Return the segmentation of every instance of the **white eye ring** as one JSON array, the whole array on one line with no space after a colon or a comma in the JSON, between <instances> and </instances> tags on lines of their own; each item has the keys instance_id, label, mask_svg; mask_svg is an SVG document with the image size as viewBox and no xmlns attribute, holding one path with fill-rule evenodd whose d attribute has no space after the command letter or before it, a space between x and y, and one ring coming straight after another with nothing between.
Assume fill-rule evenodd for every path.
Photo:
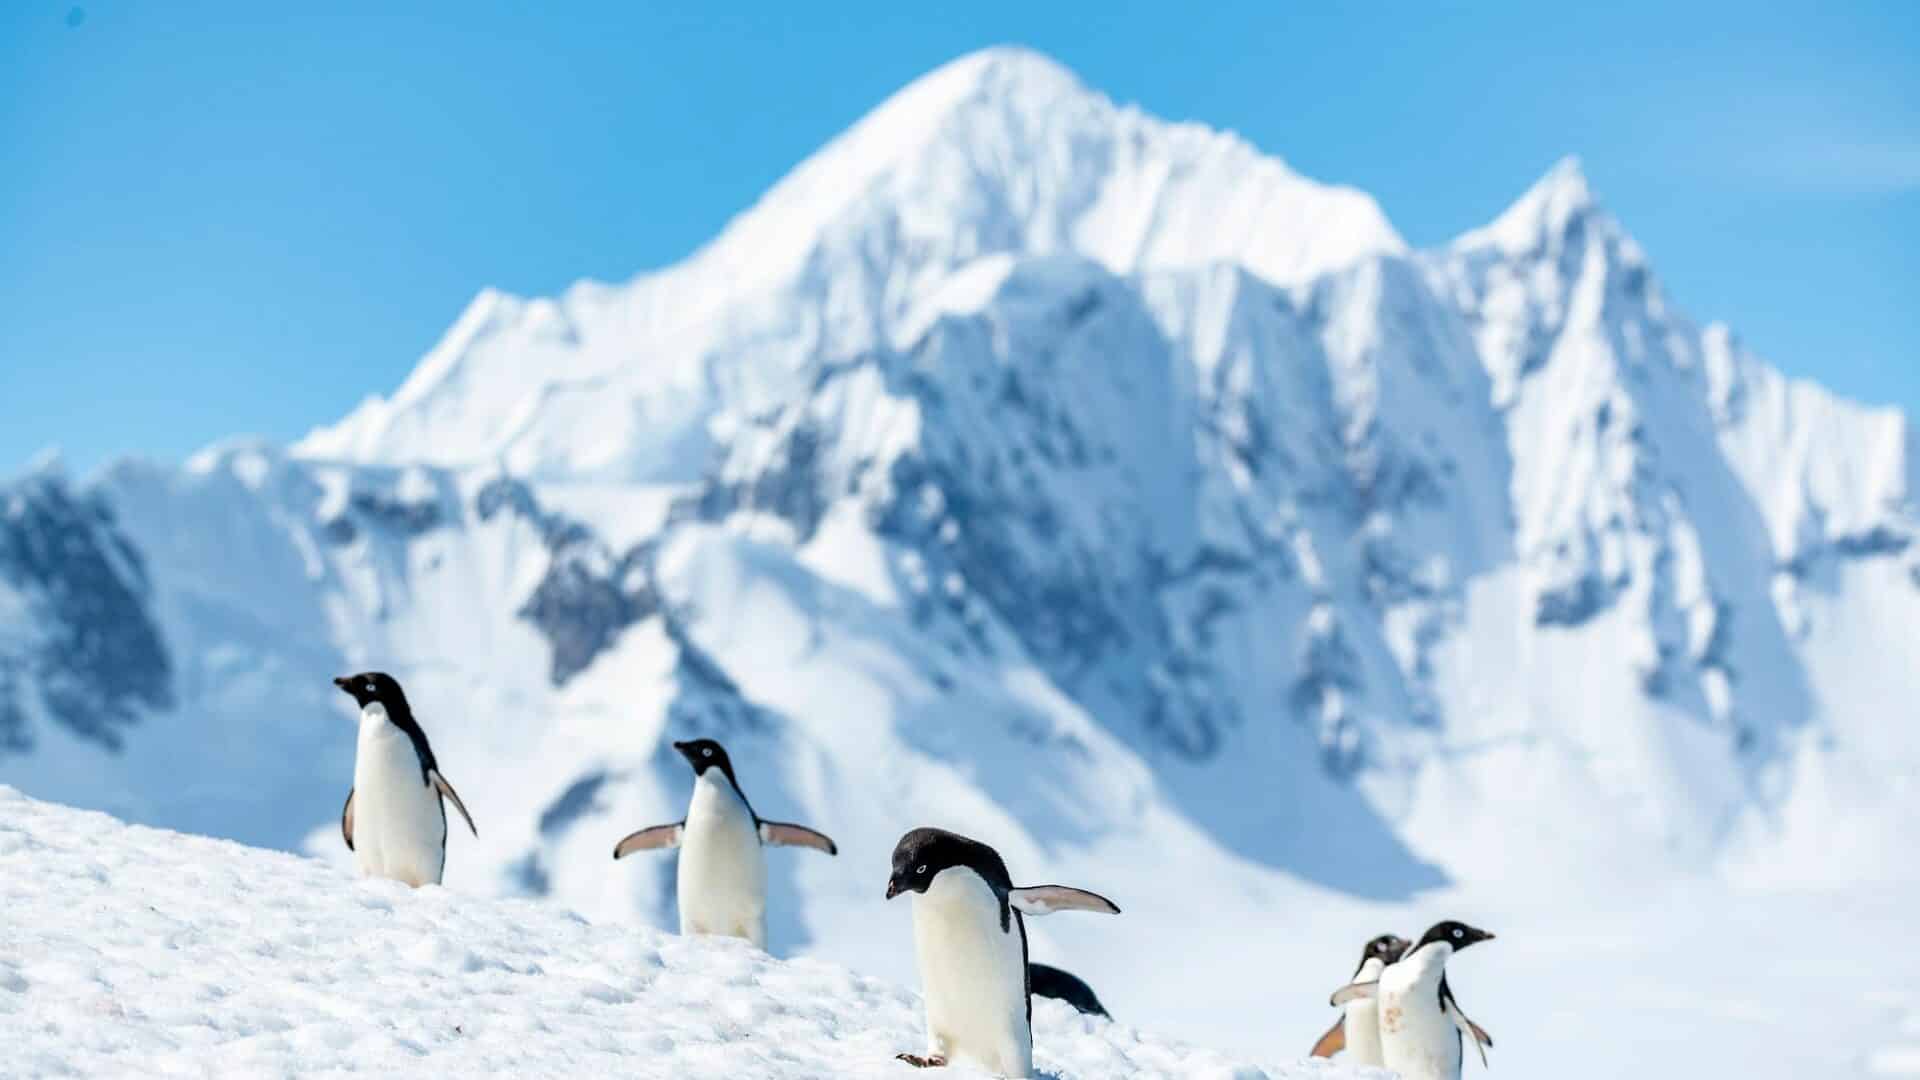
<instances>
[{"instance_id":1,"label":"white eye ring","mask_svg":"<svg viewBox=\"0 0 1920 1080\"><path fill-rule=\"evenodd\" d=\"M917 868L916 873L922 875L924 875L927 871L927 866L923 864Z\"/></svg>"},{"instance_id":2,"label":"white eye ring","mask_svg":"<svg viewBox=\"0 0 1920 1080\"><path fill-rule=\"evenodd\" d=\"M1464 937L1464 931L1459 928L1455 928L1452 932L1453 937L1458 938Z\"/></svg>"},{"instance_id":3,"label":"white eye ring","mask_svg":"<svg viewBox=\"0 0 1920 1080\"><path fill-rule=\"evenodd\" d=\"M370 681L365 684L365 692L372 693L376 692L374 684Z\"/></svg>"},{"instance_id":4,"label":"white eye ring","mask_svg":"<svg viewBox=\"0 0 1920 1080\"><path fill-rule=\"evenodd\" d=\"M702 752L705 757L712 757L712 750L709 746L709 748L703 748Z\"/></svg>"}]
</instances>

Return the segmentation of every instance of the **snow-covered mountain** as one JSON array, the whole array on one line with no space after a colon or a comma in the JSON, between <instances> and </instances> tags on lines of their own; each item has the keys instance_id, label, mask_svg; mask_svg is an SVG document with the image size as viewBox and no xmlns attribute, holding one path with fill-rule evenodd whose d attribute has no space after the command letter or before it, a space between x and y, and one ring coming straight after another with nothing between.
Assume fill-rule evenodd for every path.
<instances>
[{"instance_id":1,"label":"snow-covered mountain","mask_svg":"<svg viewBox=\"0 0 1920 1080\"><path fill-rule=\"evenodd\" d=\"M1569 897L1612 882L1694 875L1796 887L1910 875L1909 830L1920 824L1920 735L1904 706L1920 697L1919 471L1909 421L1780 376L1722 327L1690 321L1568 160L1494 221L1439 250L1409 251L1368 196L1308 181L1234 137L1118 107L1042 56L1004 48L963 58L914 83L806 162L687 262L616 285L584 283L551 300L483 293L402 386L294 445L222 444L179 466L127 461L81 483L36 465L0 493L0 782L145 823L340 855L332 826L352 768L349 706L327 679L376 666L399 676L481 826L479 842L455 835L448 881L457 889L548 897L596 917L671 925L670 861L609 863L610 844L633 826L677 818L691 780L664 742L697 732L726 740L758 810L819 825L841 842L839 860L773 858L773 944L905 978L907 957L871 925L887 850L909 825L942 824L990 839L1014 865L1115 895L1137 927L1177 928L1116 952L1068 924L1038 937L1126 1009L1154 1008L1171 1028L1217 1020L1217 1002L1163 1000L1128 972L1246 958L1246 934L1341 898L1407 902L1436 887ZM1345 945L1277 940L1260 955L1344 968Z\"/></svg>"}]
</instances>

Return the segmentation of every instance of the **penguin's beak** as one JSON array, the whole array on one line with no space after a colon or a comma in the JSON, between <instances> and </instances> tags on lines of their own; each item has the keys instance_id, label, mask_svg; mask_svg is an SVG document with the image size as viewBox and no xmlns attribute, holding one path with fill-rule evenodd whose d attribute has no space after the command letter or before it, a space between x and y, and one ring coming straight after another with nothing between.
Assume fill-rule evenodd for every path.
<instances>
[{"instance_id":1,"label":"penguin's beak","mask_svg":"<svg viewBox=\"0 0 1920 1080\"><path fill-rule=\"evenodd\" d=\"M338 688L344 691L349 689L350 683L350 679L343 676L332 680L334 685Z\"/></svg>"},{"instance_id":2,"label":"penguin's beak","mask_svg":"<svg viewBox=\"0 0 1920 1080\"><path fill-rule=\"evenodd\" d=\"M903 890L897 878L890 877L887 886L885 894L885 900L891 900L900 894Z\"/></svg>"},{"instance_id":3,"label":"penguin's beak","mask_svg":"<svg viewBox=\"0 0 1920 1080\"><path fill-rule=\"evenodd\" d=\"M673 748L691 763L695 763L694 749L692 743L685 741L676 741L672 743Z\"/></svg>"}]
</instances>

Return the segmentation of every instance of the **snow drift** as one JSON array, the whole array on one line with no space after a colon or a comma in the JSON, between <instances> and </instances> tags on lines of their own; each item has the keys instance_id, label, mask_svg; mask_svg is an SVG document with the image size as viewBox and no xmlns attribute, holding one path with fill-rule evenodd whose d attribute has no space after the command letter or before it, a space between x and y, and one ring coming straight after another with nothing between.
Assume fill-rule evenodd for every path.
<instances>
[{"instance_id":1,"label":"snow drift","mask_svg":"<svg viewBox=\"0 0 1920 1080\"><path fill-rule=\"evenodd\" d=\"M779 961L741 942L596 925L554 906L352 879L319 862L219 841L123 825L103 815L38 803L0 786L0 1076L64 1076L421 1074L530 1077L789 1078L925 1076L891 1056L923 1046L916 994L820 961ZM1318 1064L1251 1066L1079 1013L1042 998L1035 1005L1035 1042L1041 1075L1060 1078L1183 1077L1241 1080L1332 1080L1368 1074Z\"/></svg>"}]
</instances>

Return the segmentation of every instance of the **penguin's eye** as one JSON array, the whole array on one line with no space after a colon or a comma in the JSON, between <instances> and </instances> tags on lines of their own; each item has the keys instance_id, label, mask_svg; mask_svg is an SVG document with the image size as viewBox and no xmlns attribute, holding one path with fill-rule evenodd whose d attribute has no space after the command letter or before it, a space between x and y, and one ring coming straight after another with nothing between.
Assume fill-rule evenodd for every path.
<instances>
[{"instance_id":1,"label":"penguin's eye","mask_svg":"<svg viewBox=\"0 0 1920 1080\"><path fill-rule=\"evenodd\" d=\"M366 693L375 693L375 685L370 681L365 684Z\"/></svg>"},{"instance_id":2,"label":"penguin's eye","mask_svg":"<svg viewBox=\"0 0 1920 1080\"><path fill-rule=\"evenodd\" d=\"M920 875L925 875L927 871L927 866L923 864L917 868L916 873Z\"/></svg>"},{"instance_id":3,"label":"penguin's eye","mask_svg":"<svg viewBox=\"0 0 1920 1080\"><path fill-rule=\"evenodd\" d=\"M704 757L712 757L712 750L709 746L709 748L703 748L702 753Z\"/></svg>"},{"instance_id":4,"label":"penguin's eye","mask_svg":"<svg viewBox=\"0 0 1920 1080\"><path fill-rule=\"evenodd\" d=\"M1452 936L1457 939L1464 937L1464 930L1456 927L1452 931Z\"/></svg>"}]
</instances>

